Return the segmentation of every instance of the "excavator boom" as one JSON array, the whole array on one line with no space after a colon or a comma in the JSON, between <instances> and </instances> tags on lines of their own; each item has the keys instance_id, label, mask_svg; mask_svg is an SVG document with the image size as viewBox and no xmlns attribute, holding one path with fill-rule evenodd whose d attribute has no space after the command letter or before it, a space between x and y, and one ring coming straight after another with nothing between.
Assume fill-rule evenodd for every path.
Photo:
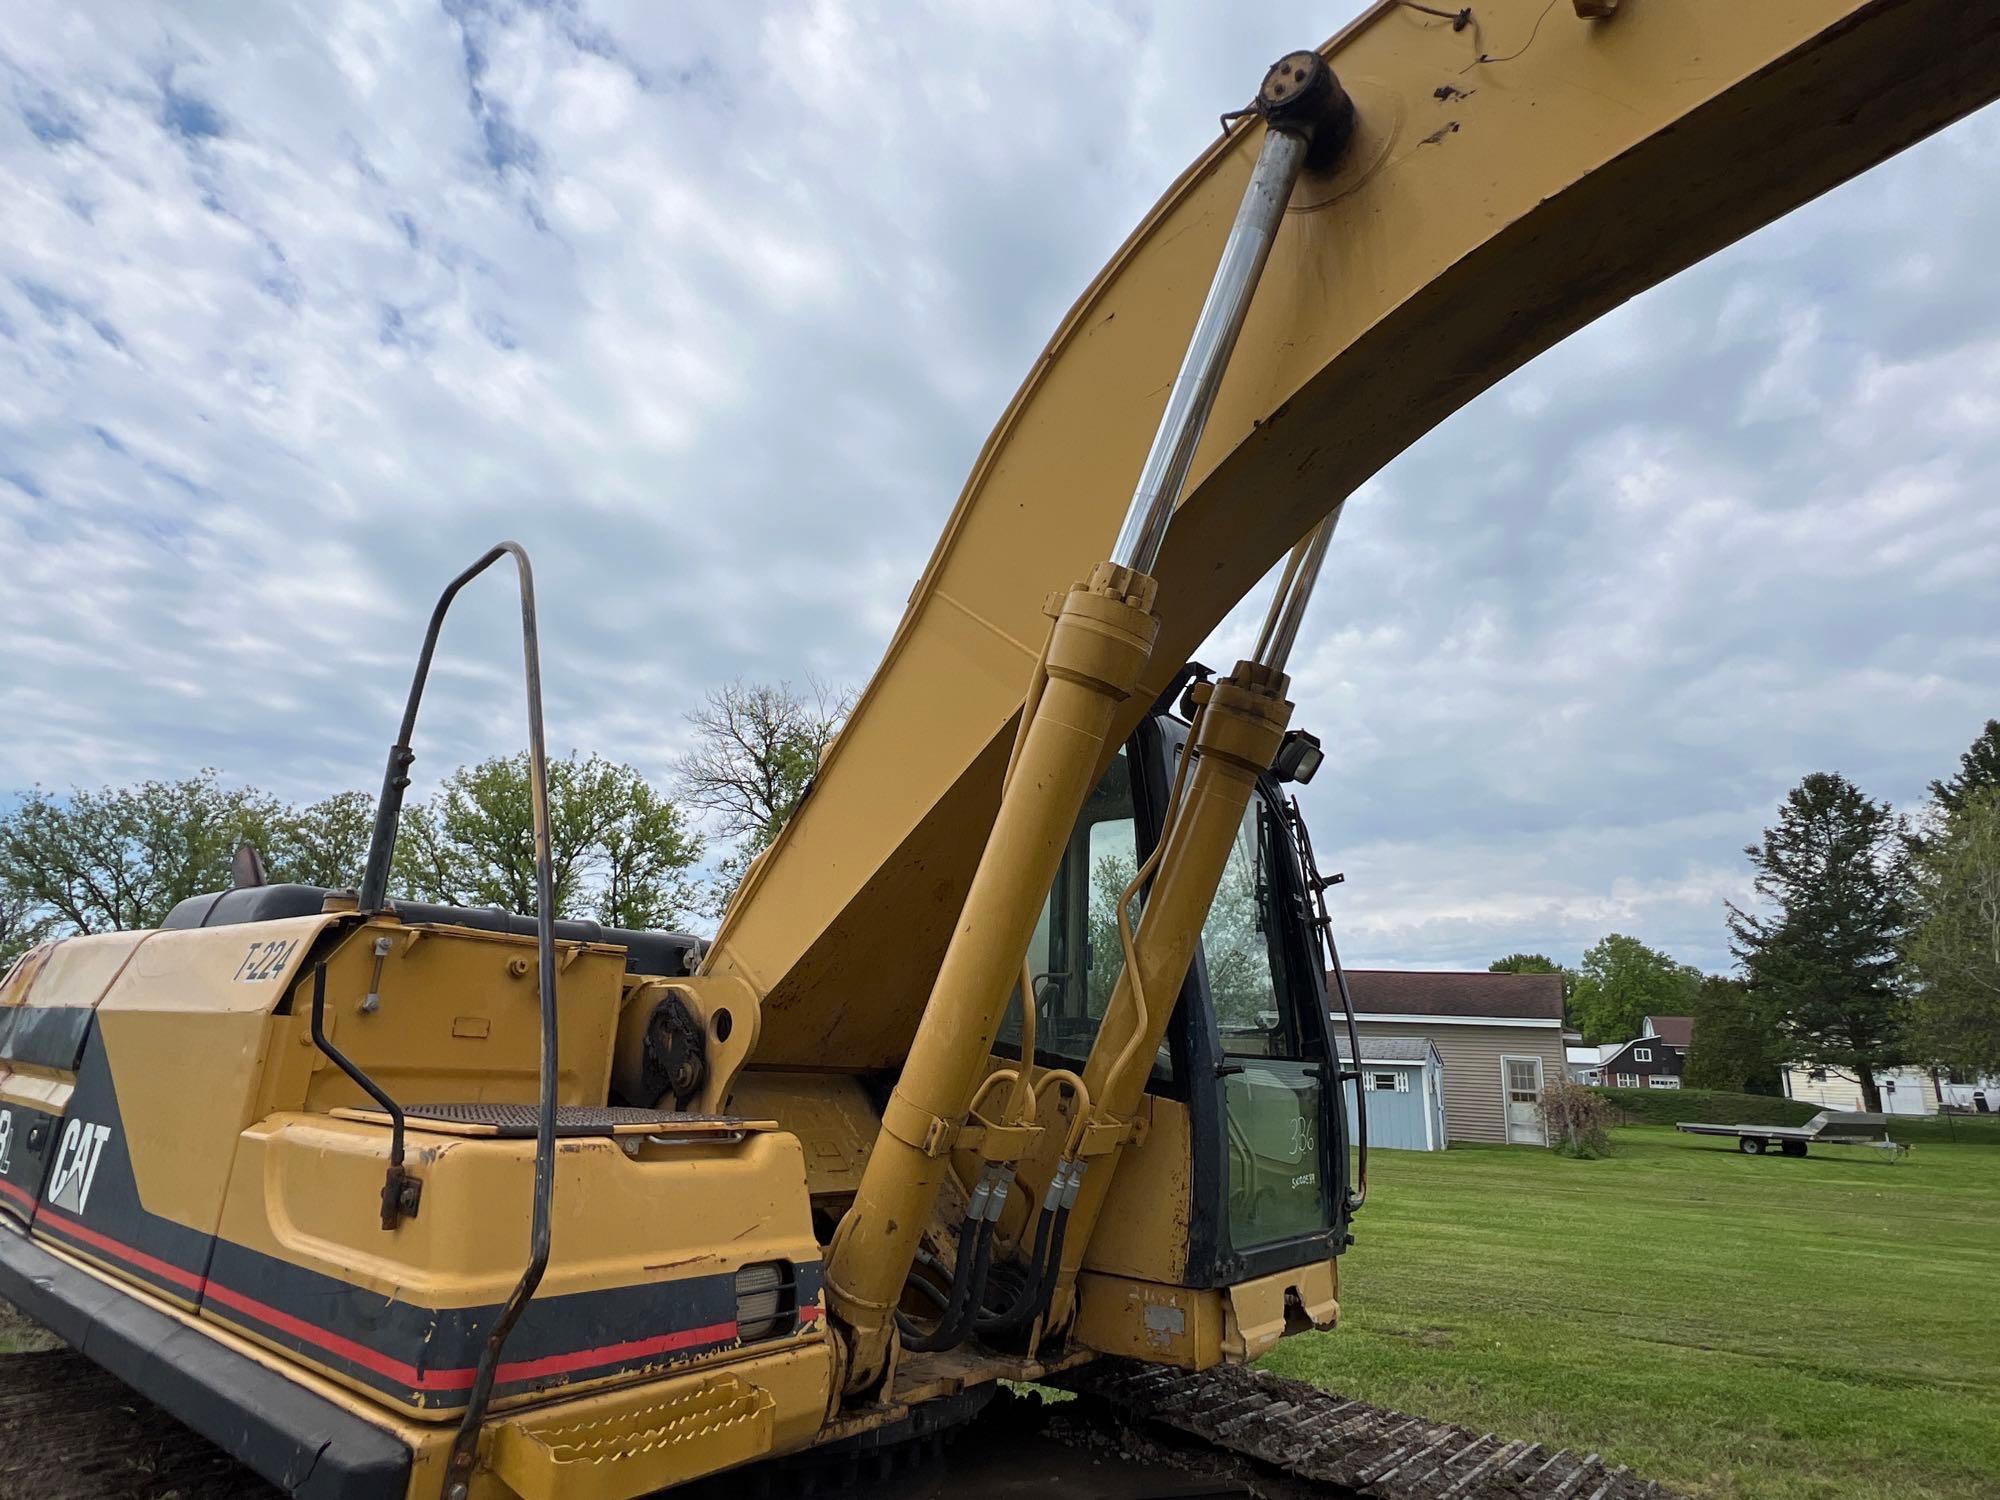
<instances>
[{"instance_id":1,"label":"excavator boom","mask_svg":"<svg viewBox=\"0 0 2000 1500\"><path fill-rule=\"evenodd\" d=\"M1628 0L1614 6L1499 0L1472 5L1468 24L1393 0L1380 0L1321 49L1356 104L1356 137L1332 172L1305 174L1265 271L1158 565L1160 635L1140 691L1124 704L1110 743L1127 734L1188 654L1275 561L1368 477L1472 397L1605 311L1983 104L2000 89L2000 9L1949 0ZM1042 603L1109 553L1258 148L1258 128L1225 134L1168 192L1069 313L984 447L886 653L803 805L736 899L704 966L762 996L755 1067L863 1071L893 1067L905 1055L991 825L1016 717L1046 625Z\"/></svg>"},{"instance_id":2,"label":"excavator boom","mask_svg":"<svg viewBox=\"0 0 2000 1500\"><path fill-rule=\"evenodd\" d=\"M536 617L525 554L503 543L446 588L420 654L360 891L268 884L249 857L233 890L183 900L158 929L43 943L0 978L0 1291L292 1495L397 1500L626 1500L787 1455L840 1464L970 1418L1004 1380L1062 1379L1307 1481L1392 1486L1388 1493L1653 1495L1650 1485L1584 1460L1396 1416L1383 1423L1245 1368L1285 1334L1336 1323L1339 1258L1367 1191L1361 1061L1304 824L1280 783L1310 776L1318 745L1289 724L1287 661L1342 504L1370 475L1481 390L1616 304L2000 94L2000 6L1963 0L1380 0L1323 48L1275 62L1249 110L1174 186L1073 309L987 443L874 677L791 822L746 878L714 941L556 919L543 761ZM511 554L519 581L540 915L399 901L388 888L419 707L444 614L462 585ZM1252 658L1210 682L1188 653L1291 550ZM1383 1450L1345 1467L1333 1452L1365 1426ZM1350 1024L1347 1056L1330 1028L1329 963Z\"/></svg>"}]
</instances>

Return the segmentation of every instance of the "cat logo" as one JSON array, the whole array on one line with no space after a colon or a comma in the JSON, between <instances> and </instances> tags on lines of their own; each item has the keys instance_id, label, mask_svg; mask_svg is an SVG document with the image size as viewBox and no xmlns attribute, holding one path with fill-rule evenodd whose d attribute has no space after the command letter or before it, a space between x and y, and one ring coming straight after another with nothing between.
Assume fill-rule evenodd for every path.
<instances>
[{"instance_id":1,"label":"cat logo","mask_svg":"<svg viewBox=\"0 0 2000 1500\"><path fill-rule=\"evenodd\" d=\"M11 1174L11 1149L14 1131L13 1113L11 1109L0 1109L0 1176Z\"/></svg>"},{"instance_id":2,"label":"cat logo","mask_svg":"<svg viewBox=\"0 0 2000 1500\"><path fill-rule=\"evenodd\" d=\"M112 1132L110 1126L89 1123L73 1118L67 1124L52 1170L48 1200L53 1205L79 1215L85 1211L104 1146Z\"/></svg>"}]
</instances>

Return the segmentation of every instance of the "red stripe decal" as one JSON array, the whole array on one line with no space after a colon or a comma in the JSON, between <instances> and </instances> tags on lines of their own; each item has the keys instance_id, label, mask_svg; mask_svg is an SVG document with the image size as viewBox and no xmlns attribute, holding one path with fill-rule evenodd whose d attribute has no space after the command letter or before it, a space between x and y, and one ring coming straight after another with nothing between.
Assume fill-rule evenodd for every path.
<instances>
[{"instance_id":1,"label":"red stripe decal","mask_svg":"<svg viewBox=\"0 0 2000 1500\"><path fill-rule=\"evenodd\" d=\"M0 1194L4 1194L15 1199L31 1211L35 1208L37 1201L33 1195L15 1185L0 1179Z\"/></svg>"},{"instance_id":2,"label":"red stripe decal","mask_svg":"<svg viewBox=\"0 0 2000 1500\"><path fill-rule=\"evenodd\" d=\"M317 1346L363 1368L414 1389L438 1389L443 1376L454 1372L422 1372L416 1367L286 1313L211 1280L208 1285L206 1301L250 1317L270 1327Z\"/></svg>"},{"instance_id":3,"label":"red stripe decal","mask_svg":"<svg viewBox=\"0 0 2000 1500\"><path fill-rule=\"evenodd\" d=\"M198 1299L230 1309L406 1387L421 1391L469 1390L476 1377L475 1367L425 1370L334 1333L211 1280L207 1280L122 1243L44 1206L37 1219L63 1234L193 1293ZM495 1376L499 1384L530 1380L670 1353L701 1345L724 1342L737 1337L738 1323L733 1321L533 1359L501 1364ZM820 1316L818 1307L801 1308L801 1323ZM21 1190L0 1184L18 1195Z\"/></svg>"},{"instance_id":4,"label":"red stripe decal","mask_svg":"<svg viewBox=\"0 0 2000 1500\"><path fill-rule=\"evenodd\" d=\"M722 1342L737 1337L739 1323L732 1321L596 1348L500 1365L495 1380L503 1383L571 1372L597 1365L640 1359L702 1344ZM448 1376L468 1388L472 1383L474 1370L438 1372L440 1377Z\"/></svg>"},{"instance_id":5,"label":"red stripe decal","mask_svg":"<svg viewBox=\"0 0 2000 1500\"><path fill-rule=\"evenodd\" d=\"M418 1391L469 1390L477 1374L474 1367L422 1370L338 1335L211 1281L207 1298ZM731 1322L531 1360L501 1364L495 1380L504 1383L567 1372L734 1338L738 1324Z\"/></svg>"},{"instance_id":6,"label":"red stripe decal","mask_svg":"<svg viewBox=\"0 0 2000 1500\"><path fill-rule=\"evenodd\" d=\"M66 1237L122 1260L156 1278L183 1288L198 1300L203 1289L204 1279L177 1266L117 1241L43 1205L37 1215L36 1226L53 1228Z\"/></svg>"}]
</instances>

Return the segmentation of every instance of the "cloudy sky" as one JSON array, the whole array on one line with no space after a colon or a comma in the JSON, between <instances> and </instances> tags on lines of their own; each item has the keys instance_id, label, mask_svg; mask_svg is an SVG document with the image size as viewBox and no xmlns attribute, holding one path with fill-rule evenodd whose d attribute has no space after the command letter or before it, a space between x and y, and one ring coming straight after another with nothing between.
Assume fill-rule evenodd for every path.
<instances>
[{"instance_id":1,"label":"cloudy sky","mask_svg":"<svg viewBox=\"0 0 2000 1500\"><path fill-rule=\"evenodd\" d=\"M1357 0L1248 6L1095 4L437 3L10 7L0 62L0 795L209 767L298 799L376 782L424 615L440 583L498 536L522 539L539 569L552 740L667 773L698 695L729 677L864 680L987 432L1068 304L1276 54L1331 33ZM1326 861L1348 873L1339 909L1351 961L1463 968L1520 947L1571 959L1605 931L1629 931L1710 969L1727 966L1721 904L1748 887L1741 851L1801 773L1832 768L1907 806L2000 708L2000 276L2000 115L1972 119L1605 319L1478 400L1381 474L1349 506L1296 670L1300 715L1335 751L1306 800ZM420 774L518 745L517 653L502 592L493 588L454 620L420 737ZM1244 643L1229 626L1207 657L1225 661Z\"/></svg>"}]
</instances>

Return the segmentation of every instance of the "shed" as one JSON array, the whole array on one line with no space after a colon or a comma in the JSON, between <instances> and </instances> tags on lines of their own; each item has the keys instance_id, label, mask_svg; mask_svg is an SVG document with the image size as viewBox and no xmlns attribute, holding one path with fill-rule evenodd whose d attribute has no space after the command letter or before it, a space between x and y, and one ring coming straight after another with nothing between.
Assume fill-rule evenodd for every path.
<instances>
[{"instance_id":1,"label":"shed","mask_svg":"<svg viewBox=\"0 0 2000 1500\"><path fill-rule=\"evenodd\" d=\"M1369 1037L1361 1036L1360 1090L1366 1091L1370 1145L1387 1149L1442 1150L1447 1145L1442 1059L1435 1045L1421 1037ZM1350 1139L1356 1127L1354 1091L1346 1094ZM1346 1036L1336 1035L1343 1063L1352 1059Z\"/></svg>"}]
</instances>

